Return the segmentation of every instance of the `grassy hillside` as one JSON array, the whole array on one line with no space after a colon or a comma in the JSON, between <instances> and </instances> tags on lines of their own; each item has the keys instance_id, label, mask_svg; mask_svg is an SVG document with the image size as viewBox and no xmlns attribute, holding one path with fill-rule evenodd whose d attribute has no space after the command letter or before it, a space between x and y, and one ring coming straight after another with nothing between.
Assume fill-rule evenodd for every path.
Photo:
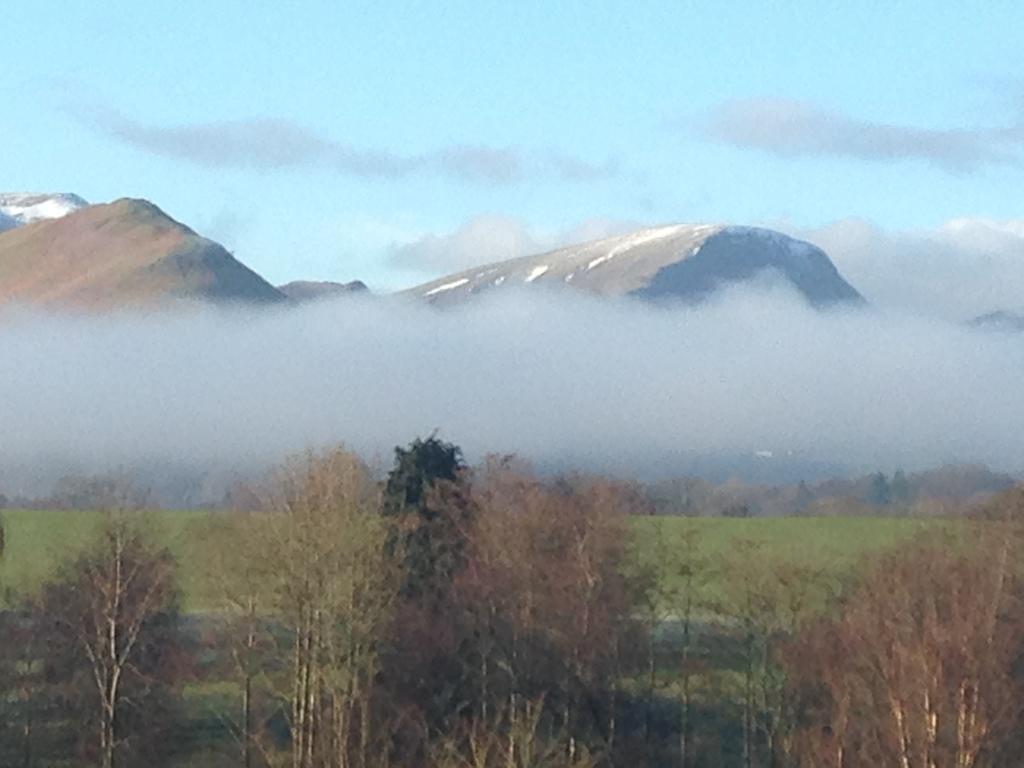
<instances>
[{"instance_id":1,"label":"grassy hillside","mask_svg":"<svg viewBox=\"0 0 1024 768\"><path fill-rule=\"evenodd\" d=\"M786 518L746 519L657 517L634 519L635 545L646 556L657 556L659 547L675 547L687 530L695 530L701 553L710 561L725 561L736 548L750 545L772 560L816 568L837 575L853 567L864 555L879 551L942 523L921 520L884 518ZM8 510L3 513L6 531L6 547L0 571L0 584L14 595L29 594L89 540L102 518L100 512ZM153 534L179 558L185 610L202 610L214 606L217 590L203 564L222 546L231 546L215 514L199 511L164 511L145 513L146 524L152 527Z\"/></svg>"}]
</instances>

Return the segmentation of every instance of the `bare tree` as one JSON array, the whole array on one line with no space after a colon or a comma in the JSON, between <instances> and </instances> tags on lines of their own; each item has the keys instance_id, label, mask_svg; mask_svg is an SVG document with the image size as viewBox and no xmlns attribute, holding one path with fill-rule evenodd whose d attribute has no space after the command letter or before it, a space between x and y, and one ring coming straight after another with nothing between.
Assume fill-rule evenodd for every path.
<instances>
[{"instance_id":1,"label":"bare tree","mask_svg":"<svg viewBox=\"0 0 1024 768\"><path fill-rule=\"evenodd\" d=\"M601 481L577 478L555 484L543 484L509 463L487 466L474 481L474 498L478 512L464 573L457 582L464 604L474 612L473 624L479 644L480 693L492 702L491 711L504 711L514 720L522 711L522 702L544 694L565 738L566 755L570 761L581 755L581 738L596 739L608 750L614 743L617 725L618 667L624 644L619 640L632 624L630 606L631 593L624 567L628 540L625 518L635 500L626 488ZM515 744L508 742L507 760L515 761Z\"/></svg>"},{"instance_id":2,"label":"bare tree","mask_svg":"<svg viewBox=\"0 0 1024 768\"><path fill-rule=\"evenodd\" d=\"M564 748L566 735L546 727L545 709L543 699L521 701L516 714L502 708L487 719L475 718L459 722L453 732L445 734L432 745L427 760L429 768L593 768L601 761L582 747L574 756L567 755Z\"/></svg>"},{"instance_id":3,"label":"bare tree","mask_svg":"<svg viewBox=\"0 0 1024 768\"><path fill-rule=\"evenodd\" d=\"M852 768L892 764L904 768L969 768L1006 765L1008 747L1021 727L1024 710L1024 689L1016 662L1021 652L1020 633L1024 627L1018 566L1012 561L1016 546L1001 527L984 526L966 529L971 541L931 538L877 562L847 601L841 615L802 634L789 654L789 666L803 702L803 727L797 743L802 764Z\"/></svg>"},{"instance_id":4,"label":"bare tree","mask_svg":"<svg viewBox=\"0 0 1024 768\"><path fill-rule=\"evenodd\" d=\"M167 638L163 627L174 613L176 604L175 563L169 552L153 545L130 514L111 512L103 524L96 542L64 570L58 579L44 588L41 604L44 612L69 641L74 652L84 661L92 684L96 726L95 738L98 764L103 768L113 768L125 736L120 725L129 701L129 683L149 683L154 656L159 656L158 642Z\"/></svg>"},{"instance_id":5,"label":"bare tree","mask_svg":"<svg viewBox=\"0 0 1024 768\"><path fill-rule=\"evenodd\" d=\"M240 682L240 701L237 713L218 711L218 715L236 740L244 768L252 768L258 758L269 763L269 749L262 740L261 703L272 710L275 704L268 672L278 652L272 624L273 595L268 577L267 512L258 507L254 509L240 508L214 518L208 528L203 557L210 582L219 586L217 597L223 622L222 631L217 637L218 646L230 655L232 670ZM235 492L235 496L254 499ZM262 720L270 713L264 712Z\"/></svg>"},{"instance_id":6,"label":"bare tree","mask_svg":"<svg viewBox=\"0 0 1024 768\"><path fill-rule=\"evenodd\" d=\"M262 543L257 549L265 570L272 610L288 625L292 645L288 693L292 738L291 764L295 768L364 768L372 762L371 748L377 736L373 714L381 648L396 599L401 575L395 559L385 550L389 531L379 513L379 488L358 458L340 448L295 459L281 471L267 497L267 513L261 523Z\"/></svg>"}]
</instances>

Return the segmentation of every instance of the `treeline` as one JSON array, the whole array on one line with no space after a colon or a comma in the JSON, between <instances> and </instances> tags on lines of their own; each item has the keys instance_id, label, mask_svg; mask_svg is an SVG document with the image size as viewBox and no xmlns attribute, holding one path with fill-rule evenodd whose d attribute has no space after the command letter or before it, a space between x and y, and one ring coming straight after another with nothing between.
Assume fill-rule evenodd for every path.
<instances>
[{"instance_id":1,"label":"treeline","mask_svg":"<svg viewBox=\"0 0 1024 768\"><path fill-rule=\"evenodd\" d=\"M654 515L704 517L775 517L786 516L843 517L890 516L915 517L947 517L956 516L988 497L1013 487L1017 482L1012 476L977 465L951 465L919 472L875 472L855 477L835 477L823 480L769 485L733 479L718 483L698 476L677 477L635 484L649 504L648 510ZM123 470L116 474L60 476L46 492L35 496L0 494L0 509L73 509L92 510L104 507L112 496L125 487L148 488L146 506L172 508L231 509L246 501L247 489L234 474L221 472L191 473L164 467L147 472ZM155 482L160 492L153 491Z\"/></svg>"},{"instance_id":2,"label":"treeline","mask_svg":"<svg viewBox=\"0 0 1024 768\"><path fill-rule=\"evenodd\" d=\"M388 478L379 482L359 458L341 449L299 457L245 496L245 505L217 519L206 559L219 585L217 606L202 615L180 611L181 568L132 511L111 509L101 532L38 593L2 614L0 764L15 766L222 766L314 768L583 768L587 766L992 768L1018 764L1024 727L1024 615L1020 550L1024 492L1012 491L975 510L973 520L920 537L909 546L865 563L857 574L842 578L778 561L755 544L741 544L722 557L710 558L697 527L669 528L652 546L632 547L630 517L650 513L650 500L636 488L599 478L573 477L542 481L508 456L467 469L457 447L432 437L398 449Z\"/></svg>"},{"instance_id":3,"label":"treeline","mask_svg":"<svg viewBox=\"0 0 1024 768\"><path fill-rule=\"evenodd\" d=\"M652 483L644 489L652 504L654 514L662 515L704 517L770 517L793 516L820 517L957 517L989 497L1014 487L1014 477L974 465L951 465L936 469L909 473L897 469L890 473L878 472L851 478L836 478L815 482L802 482L786 485L756 485L734 480L722 483L713 483L700 478L677 478Z\"/></svg>"}]
</instances>

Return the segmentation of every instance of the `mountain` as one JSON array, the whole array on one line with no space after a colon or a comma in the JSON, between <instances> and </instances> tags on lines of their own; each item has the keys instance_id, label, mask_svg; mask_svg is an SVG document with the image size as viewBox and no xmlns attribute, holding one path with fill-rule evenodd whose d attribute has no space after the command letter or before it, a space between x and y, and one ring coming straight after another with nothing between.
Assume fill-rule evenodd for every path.
<instances>
[{"instance_id":1,"label":"mountain","mask_svg":"<svg viewBox=\"0 0 1024 768\"><path fill-rule=\"evenodd\" d=\"M278 290L293 301L301 303L367 293L367 286L362 282L358 280L346 283L342 283L327 281L308 281L298 280L277 286Z\"/></svg>"},{"instance_id":2,"label":"mountain","mask_svg":"<svg viewBox=\"0 0 1024 768\"><path fill-rule=\"evenodd\" d=\"M0 233L0 303L11 302L82 307L104 307L158 303L167 300L229 301L264 303L288 301L283 294L237 260L220 245L202 237L173 219L147 200L122 199L112 203L82 207L58 218L46 220L35 207L35 222ZM56 205L23 203L21 216L38 204L45 212L57 211Z\"/></svg>"},{"instance_id":3,"label":"mountain","mask_svg":"<svg viewBox=\"0 0 1024 768\"><path fill-rule=\"evenodd\" d=\"M999 331L1024 332L1024 314L1003 310L997 310L976 317L969 321L968 325L978 328Z\"/></svg>"},{"instance_id":4,"label":"mountain","mask_svg":"<svg viewBox=\"0 0 1024 768\"><path fill-rule=\"evenodd\" d=\"M826 254L815 246L768 229L715 225L675 225L640 230L631 234L575 245L544 253L491 264L443 277L405 292L438 304L454 304L476 294L514 286L569 287L602 296L635 296L649 300L679 299L698 302L725 285L749 280L769 271L786 280L814 306L823 307L840 303L863 303L861 295L843 278Z\"/></svg>"},{"instance_id":5,"label":"mountain","mask_svg":"<svg viewBox=\"0 0 1024 768\"><path fill-rule=\"evenodd\" d=\"M77 195L67 193L49 194L17 193L0 193L0 230L7 229L42 220L58 219L89 204Z\"/></svg>"}]
</instances>

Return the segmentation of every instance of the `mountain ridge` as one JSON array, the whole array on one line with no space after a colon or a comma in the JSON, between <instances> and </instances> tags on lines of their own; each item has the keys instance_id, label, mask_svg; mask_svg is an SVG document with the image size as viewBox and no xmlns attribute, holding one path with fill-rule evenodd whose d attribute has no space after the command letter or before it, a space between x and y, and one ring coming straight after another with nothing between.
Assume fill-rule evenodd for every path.
<instances>
[{"instance_id":1,"label":"mountain ridge","mask_svg":"<svg viewBox=\"0 0 1024 768\"><path fill-rule=\"evenodd\" d=\"M312 301L318 301L345 296L368 294L368 288L360 279L344 283L333 281L295 280L276 286L278 290L290 299L300 303Z\"/></svg>"},{"instance_id":2,"label":"mountain ridge","mask_svg":"<svg viewBox=\"0 0 1024 768\"><path fill-rule=\"evenodd\" d=\"M220 301L305 303L367 292L363 282L296 280L275 287L212 240L203 237L147 200L126 198L95 206L72 194L0 193L0 301L100 307L177 299ZM700 302L727 285L748 282L769 273L781 278L815 307L864 303L863 297L841 275L824 251L813 245L770 229L722 224L668 224L474 267L398 292L440 306L456 304L481 294L518 286L574 289L597 296L632 297L654 302L675 301Z\"/></svg>"},{"instance_id":3,"label":"mountain ridge","mask_svg":"<svg viewBox=\"0 0 1024 768\"><path fill-rule=\"evenodd\" d=\"M154 304L169 300L239 301L245 303L274 303L288 301L285 296L215 242L202 237L146 200L123 198L111 203L82 207L58 218L40 220L0 233L0 301L58 306L95 307Z\"/></svg>"},{"instance_id":4,"label":"mountain ridge","mask_svg":"<svg viewBox=\"0 0 1024 768\"><path fill-rule=\"evenodd\" d=\"M463 270L402 291L404 295L415 296L439 305L458 303L478 294L514 286L568 287L601 296L632 296L651 301L673 300L700 301L729 284L748 281L765 272L776 271L814 306L864 303L863 297L844 279L824 251L811 244L769 229L719 224L675 224L638 230L628 234L569 246Z\"/></svg>"}]
</instances>

